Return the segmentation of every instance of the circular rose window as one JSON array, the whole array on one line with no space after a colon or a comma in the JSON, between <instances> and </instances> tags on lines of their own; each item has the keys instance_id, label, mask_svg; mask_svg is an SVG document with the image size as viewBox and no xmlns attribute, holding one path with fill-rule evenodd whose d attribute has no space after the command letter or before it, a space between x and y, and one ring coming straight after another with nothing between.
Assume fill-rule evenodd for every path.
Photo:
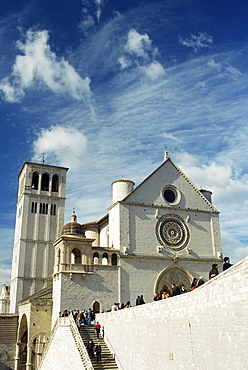
<instances>
[{"instance_id":1,"label":"circular rose window","mask_svg":"<svg viewBox=\"0 0 248 370\"><path fill-rule=\"evenodd\" d=\"M176 215L169 214L164 216L160 217L156 225L156 233L159 243L172 250L178 251L184 249L188 245L189 239L189 230L182 218Z\"/></svg>"}]
</instances>

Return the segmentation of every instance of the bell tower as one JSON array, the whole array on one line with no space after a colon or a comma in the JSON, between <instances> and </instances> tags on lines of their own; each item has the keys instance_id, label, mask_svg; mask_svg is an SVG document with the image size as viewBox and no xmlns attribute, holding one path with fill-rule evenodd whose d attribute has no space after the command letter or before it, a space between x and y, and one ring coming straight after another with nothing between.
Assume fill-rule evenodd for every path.
<instances>
[{"instance_id":1,"label":"bell tower","mask_svg":"<svg viewBox=\"0 0 248 370\"><path fill-rule=\"evenodd\" d=\"M10 297L10 312L14 313L18 311L18 302L26 298L49 285L52 284L52 277L54 261L54 251L52 243L60 234L64 224L65 193L66 189L66 174L69 168L26 162L23 165L19 175L19 182L14 243L12 265Z\"/></svg>"}]
</instances>

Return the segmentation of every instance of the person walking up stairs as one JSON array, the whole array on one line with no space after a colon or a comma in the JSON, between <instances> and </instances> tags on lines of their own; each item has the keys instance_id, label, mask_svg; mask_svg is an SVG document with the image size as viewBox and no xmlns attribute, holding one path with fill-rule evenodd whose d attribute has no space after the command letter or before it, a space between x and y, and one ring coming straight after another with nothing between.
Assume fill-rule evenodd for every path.
<instances>
[{"instance_id":1,"label":"person walking up stairs","mask_svg":"<svg viewBox=\"0 0 248 370\"><path fill-rule=\"evenodd\" d=\"M110 352L104 340L100 334L99 336L99 340L97 337L97 333L96 333L94 325L84 325L80 327L79 331L86 347L88 342L91 340L96 344L99 344L101 347L101 354L99 357L99 353L93 356L92 363L93 366L95 370L118 370L118 367L113 356ZM97 361L97 357L98 359L100 361Z\"/></svg>"}]
</instances>

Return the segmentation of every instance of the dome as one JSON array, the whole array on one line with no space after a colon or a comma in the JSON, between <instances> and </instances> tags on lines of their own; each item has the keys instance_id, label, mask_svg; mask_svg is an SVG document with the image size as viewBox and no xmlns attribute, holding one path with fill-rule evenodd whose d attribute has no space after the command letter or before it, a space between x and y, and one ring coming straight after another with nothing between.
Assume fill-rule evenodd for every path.
<instances>
[{"instance_id":1,"label":"dome","mask_svg":"<svg viewBox=\"0 0 248 370\"><path fill-rule=\"evenodd\" d=\"M64 226L62 230L62 235L80 235L85 236L85 230L83 226L79 223L77 223L77 218L75 214L74 213L71 217L71 222L70 222L65 225Z\"/></svg>"}]
</instances>

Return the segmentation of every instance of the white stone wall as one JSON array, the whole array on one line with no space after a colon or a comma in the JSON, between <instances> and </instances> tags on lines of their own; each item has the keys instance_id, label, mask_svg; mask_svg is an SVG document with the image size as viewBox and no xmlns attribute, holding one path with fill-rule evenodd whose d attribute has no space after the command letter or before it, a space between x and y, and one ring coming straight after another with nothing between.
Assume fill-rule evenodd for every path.
<instances>
[{"instance_id":1,"label":"white stone wall","mask_svg":"<svg viewBox=\"0 0 248 370\"><path fill-rule=\"evenodd\" d=\"M121 365L123 370L134 369L150 370L179 369L222 369L235 370L248 368L247 344L248 336L248 257L215 278L193 291L183 295L156 302L111 313L98 314L97 319L104 327L105 339L116 354L116 359Z\"/></svg>"},{"instance_id":2,"label":"white stone wall","mask_svg":"<svg viewBox=\"0 0 248 370\"><path fill-rule=\"evenodd\" d=\"M150 206L126 204L120 204L120 228L121 246L130 245L130 251L137 253L148 254L156 254L158 245L161 245L156 236L156 227L159 217L168 214L175 214L181 217L185 222L189 230L190 236L188 247L191 251L192 254L203 257L217 257L217 252L221 250L221 242L218 215L206 212L187 210L181 210L159 209L159 216L157 219L155 216L157 208ZM187 255L187 251L185 249L176 253L179 255ZM189 215L189 222L186 220Z\"/></svg>"},{"instance_id":3,"label":"white stone wall","mask_svg":"<svg viewBox=\"0 0 248 370\"><path fill-rule=\"evenodd\" d=\"M118 202L114 207L109 210L109 247L113 247L117 249L120 249L120 205Z\"/></svg>"},{"instance_id":4,"label":"white stone wall","mask_svg":"<svg viewBox=\"0 0 248 370\"><path fill-rule=\"evenodd\" d=\"M102 310L106 311L112 308L113 303L118 301L119 294L118 283L118 273L119 267L113 266L94 266L94 275L73 274L70 278L70 274L64 274L62 273L55 277L53 288L53 324L57 318L59 313L65 310L72 310L76 309L81 310L87 310L93 307L94 302L99 302L101 311Z\"/></svg>"},{"instance_id":5,"label":"white stone wall","mask_svg":"<svg viewBox=\"0 0 248 370\"><path fill-rule=\"evenodd\" d=\"M84 370L85 368L82 361L77 348L69 326L67 325L62 325L57 327L56 332L50 344L49 349L43 362L39 370Z\"/></svg>"}]
</instances>

